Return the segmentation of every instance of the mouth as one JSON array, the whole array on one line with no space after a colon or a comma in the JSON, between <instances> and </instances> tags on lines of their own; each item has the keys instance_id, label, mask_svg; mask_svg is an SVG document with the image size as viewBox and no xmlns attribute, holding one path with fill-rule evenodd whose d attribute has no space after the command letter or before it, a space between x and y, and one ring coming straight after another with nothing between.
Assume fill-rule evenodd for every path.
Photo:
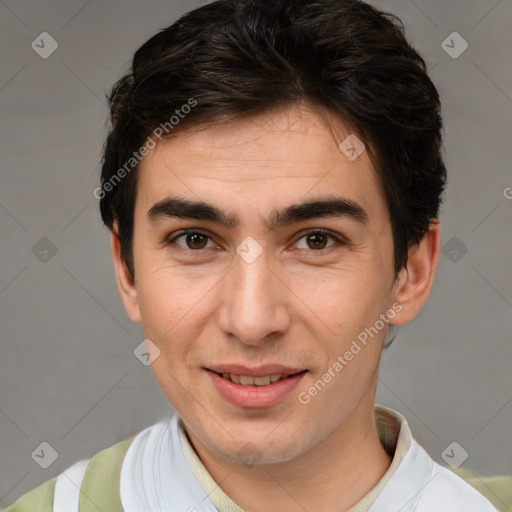
<instances>
[{"instance_id":1,"label":"mouth","mask_svg":"<svg viewBox=\"0 0 512 512\"><path fill-rule=\"evenodd\" d=\"M298 374L275 374L257 377L242 375L233 374L225 372L221 373L214 372L221 377L234 383L239 384L245 386L267 386L274 383ZM303 372L297 372L302 373L308 370L304 370Z\"/></svg>"},{"instance_id":2,"label":"mouth","mask_svg":"<svg viewBox=\"0 0 512 512\"><path fill-rule=\"evenodd\" d=\"M277 405L296 388L308 370L286 367L279 365L268 365L256 368L251 368L235 365L223 365L204 369L210 377L214 387L221 397L236 407L258 409Z\"/></svg>"}]
</instances>

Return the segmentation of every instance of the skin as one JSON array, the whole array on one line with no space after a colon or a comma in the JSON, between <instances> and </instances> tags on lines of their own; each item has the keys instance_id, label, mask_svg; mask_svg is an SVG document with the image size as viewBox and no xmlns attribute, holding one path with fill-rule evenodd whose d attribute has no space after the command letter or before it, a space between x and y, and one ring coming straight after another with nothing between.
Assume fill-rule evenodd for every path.
<instances>
[{"instance_id":1,"label":"skin","mask_svg":"<svg viewBox=\"0 0 512 512\"><path fill-rule=\"evenodd\" d=\"M383 189L366 151L351 162L337 147L352 131L343 122L300 106L212 126L204 126L179 133L150 152L140 164L133 241L135 281L131 279L122 259L115 225L111 235L112 252L121 298L132 321L143 323L145 336L161 350L151 367L159 386L182 418L193 447L216 482L243 510L260 512L317 510L344 512L361 500L380 480L392 462L378 438L373 415L379 362L386 331L384 327L307 405L299 402L298 394L307 391L366 328L374 325L381 315L398 303L402 307L390 324L403 325L416 315L428 297L439 255L439 223L435 219L419 244L410 247L408 264L396 277L393 270L393 244L391 226ZM296 389L276 406L260 409L233 407L215 389L204 366L231 362L253 367L271 362L309 370ZM273 209L327 195L344 197L362 206L369 216L366 225L347 217L327 217L305 220L268 232L263 222ZM230 229L210 221L170 218L149 221L147 214L153 205L171 195L210 203L240 217L239 227ZM258 242L264 251L253 263L247 263L235 250L249 235ZM344 245L322 236L320 250L305 235L321 228L347 241ZM184 229L198 229L209 237L187 245L187 237L168 243ZM248 466L239 450L253 452L256 464Z\"/></svg>"}]
</instances>

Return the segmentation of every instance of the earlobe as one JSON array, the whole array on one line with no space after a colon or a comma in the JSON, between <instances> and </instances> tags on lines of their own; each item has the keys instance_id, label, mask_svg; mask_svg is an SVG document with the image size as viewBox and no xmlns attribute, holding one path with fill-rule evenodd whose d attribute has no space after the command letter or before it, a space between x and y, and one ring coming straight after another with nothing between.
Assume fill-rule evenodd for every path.
<instances>
[{"instance_id":1,"label":"earlobe","mask_svg":"<svg viewBox=\"0 0 512 512\"><path fill-rule=\"evenodd\" d=\"M111 252L115 270L118 289L126 311L133 322L141 323L141 317L137 291L131 275L130 274L122 257L121 250L121 245L117 229L117 224L110 232L111 248Z\"/></svg>"},{"instance_id":2,"label":"earlobe","mask_svg":"<svg viewBox=\"0 0 512 512\"><path fill-rule=\"evenodd\" d=\"M440 252L440 223L436 218L430 221L429 229L419 243L409 248L407 265L400 272L395 287L395 301L401 304L402 309L390 323L396 325L401 325L406 323L416 316L425 303L430 293L432 287Z\"/></svg>"}]
</instances>

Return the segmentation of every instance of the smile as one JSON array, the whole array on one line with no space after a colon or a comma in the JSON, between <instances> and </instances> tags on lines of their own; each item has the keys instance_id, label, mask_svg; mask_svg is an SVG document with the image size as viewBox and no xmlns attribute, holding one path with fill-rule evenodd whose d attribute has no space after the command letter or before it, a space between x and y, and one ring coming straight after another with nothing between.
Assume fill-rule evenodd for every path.
<instances>
[{"instance_id":1,"label":"smile","mask_svg":"<svg viewBox=\"0 0 512 512\"><path fill-rule=\"evenodd\" d=\"M236 369L232 367L230 372L203 368L209 377L218 396L236 407L254 409L270 408L277 405L291 395L309 370L300 370L274 366L265 369L261 368L252 370L245 368ZM256 373L259 375L247 375L247 373ZM283 373L284 370L291 373ZM240 373L231 373L235 371Z\"/></svg>"},{"instance_id":2,"label":"smile","mask_svg":"<svg viewBox=\"0 0 512 512\"><path fill-rule=\"evenodd\" d=\"M229 380L234 383L239 384L246 386L265 386L276 382L289 377L289 374L281 375L271 375L256 377L240 375L232 374L223 372L222 375L223 378Z\"/></svg>"}]
</instances>

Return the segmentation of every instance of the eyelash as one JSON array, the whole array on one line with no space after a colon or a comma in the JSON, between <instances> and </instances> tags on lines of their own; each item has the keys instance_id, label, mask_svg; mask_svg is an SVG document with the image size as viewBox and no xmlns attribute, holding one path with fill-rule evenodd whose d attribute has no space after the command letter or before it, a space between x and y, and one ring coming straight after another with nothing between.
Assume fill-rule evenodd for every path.
<instances>
[{"instance_id":1,"label":"eyelash","mask_svg":"<svg viewBox=\"0 0 512 512\"><path fill-rule=\"evenodd\" d=\"M312 253L325 253L336 245L341 246L347 245L346 241L328 231L317 229L305 232L299 237L295 243L310 235L320 235L332 238L336 243L324 249L313 250L315 249L308 250ZM185 230L180 232L172 238L168 238L165 244L169 245L174 244L176 240L187 235L194 234L202 235L211 240L211 237L204 232L193 229ZM182 249L192 253L201 253L208 249L190 249L179 246Z\"/></svg>"}]
</instances>

